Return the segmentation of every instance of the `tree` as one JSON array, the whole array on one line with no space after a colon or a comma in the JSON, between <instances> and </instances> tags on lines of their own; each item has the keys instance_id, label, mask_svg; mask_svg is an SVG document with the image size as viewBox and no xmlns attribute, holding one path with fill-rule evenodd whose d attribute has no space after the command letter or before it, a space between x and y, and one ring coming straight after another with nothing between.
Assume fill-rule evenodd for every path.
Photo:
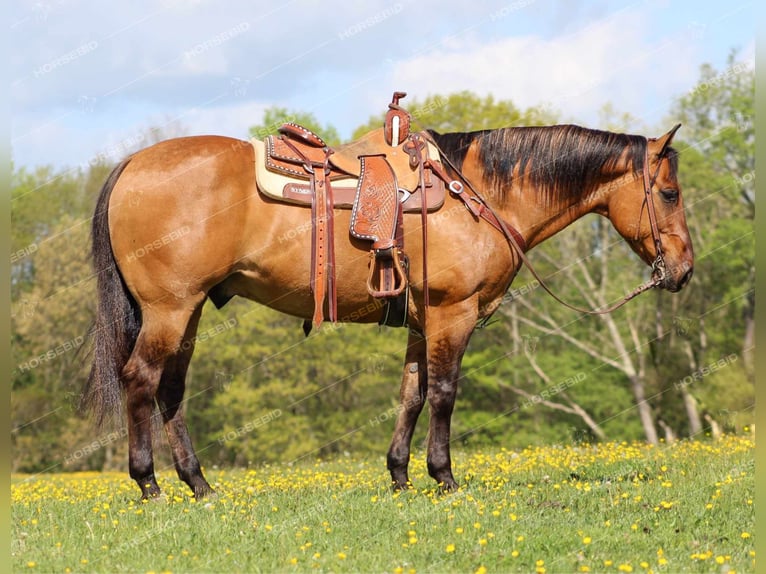
<instances>
[{"instance_id":1,"label":"tree","mask_svg":"<svg viewBox=\"0 0 766 574\"><path fill-rule=\"evenodd\" d=\"M603 330L597 329L592 320L574 322L561 316L554 303L524 298L500 310L512 319L532 328L540 336L557 336L580 349L583 354L621 371L631 385L646 438L651 442L659 440L655 424L666 430L667 435L686 434L694 436L703 430L702 413L708 421L714 420L718 394L725 391L728 399L720 412L730 420L747 420L747 411L752 408L752 390L732 356L742 355L745 372L752 372L754 247L752 212L754 206L752 161L754 140L752 129L754 75L749 67L730 58L728 71L717 73L709 66L702 66L700 86L679 99L671 124L677 117L689 124L680 133L676 146L681 152L681 180L697 257L694 279L684 292L672 297L660 293L631 302L627 309L618 312L620 318L602 317ZM628 255L607 258L608 248L614 240L600 222L595 235L586 222L580 222L566 231L567 243L554 239L534 252L568 277L566 286L554 284L559 289L572 288L577 300L585 300L594 307L604 305L610 298L604 298L607 270L612 282L630 283L628 270L621 268L621 261L636 259ZM685 380L704 381L701 375L723 360L728 374L709 378L711 386L682 384ZM594 256L583 262L576 254L592 252ZM542 373L550 359L538 357Z\"/></svg>"},{"instance_id":2,"label":"tree","mask_svg":"<svg viewBox=\"0 0 766 574\"><path fill-rule=\"evenodd\" d=\"M462 131L471 131L521 125L542 125L555 122L558 115L549 108L541 106L521 110L508 100L497 100L491 95L482 98L468 91L463 91L445 96L435 95L427 96L422 102L416 98L399 102L411 113L413 120L413 129L432 129L442 133ZM368 123L354 130L352 140L360 137L370 131L383 125L385 112L371 117Z\"/></svg>"},{"instance_id":3,"label":"tree","mask_svg":"<svg viewBox=\"0 0 766 574\"><path fill-rule=\"evenodd\" d=\"M694 206L695 213L712 233L700 234L695 238L699 247L706 251L716 248L717 256L710 258L709 264L717 267L705 276L713 280L705 286L712 302L734 296L738 286L753 284L755 270L754 259L754 238L752 222L755 209L755 74L752 62L738 60L734 51L729 57L726 70L718 71L709 65L702 65L699 83L692 91L679 99L676 109L678 116L684 123L683 137L690 147L689 154L694 171L690 171L691 193L704 194ZM740 346L746 368L752 371L755 327L754 312L754 290L750 292L735 305L745 322ZM723 283L713 278L727 276L731 280Z\"/></svg>"}]
</instances>

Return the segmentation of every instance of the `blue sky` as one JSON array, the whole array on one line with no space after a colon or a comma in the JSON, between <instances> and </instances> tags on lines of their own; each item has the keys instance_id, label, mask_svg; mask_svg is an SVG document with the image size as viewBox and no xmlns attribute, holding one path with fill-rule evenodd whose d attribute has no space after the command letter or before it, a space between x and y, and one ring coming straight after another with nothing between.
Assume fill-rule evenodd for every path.
<instances>
[{"instance_id":1,"label":"blue sky","mask_svg":"<svg viewBox=\"0 0 766 574\"><path fill-rule=\"evenodd\" d=\"M12 158L17 166L82 167L100 157L113 162L140 146L148 126L163 126L168 135L212 133L246 138L249 126L259 123L265 108L275 105L314 113L322 123L337 126L343 138L386 106L393 90L403 90L416 98L465 90L512 101L518 106L548 105L558 112L561 119L599 128L599 109L607 102L637 119L628 129L640 132L666 126L674 99L695 87L702 62L724 71L729 51L737 48L740 59L753 65L755 53L755 1L708 2L652 0L634 2L559 0L475 0L342 2L334 0L245 1L162 0L115 3L63 0L15 2L11 7L10 45L24 47L11 53Z\"/></svg>"}]
</instances>

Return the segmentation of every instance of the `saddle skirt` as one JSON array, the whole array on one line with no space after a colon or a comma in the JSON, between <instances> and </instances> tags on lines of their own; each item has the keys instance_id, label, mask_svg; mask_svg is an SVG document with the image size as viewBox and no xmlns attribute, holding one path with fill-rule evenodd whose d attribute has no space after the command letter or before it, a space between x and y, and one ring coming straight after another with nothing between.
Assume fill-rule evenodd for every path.
<instances>
[{"instance_id":1,"label":"saddle skirt","mask_svg":"<svg viewBox=\"0 0 766 574\"><path fill-rule=\"evenodd\" d=\"M418 168L410 166L409 156L401 145L394 147L388 145L384 138L384 128L379 128L354 141L337 147L329 158L329 166L334 208L351 209L354 204L362 168L359 156L374 155L384 155L395 174L401 197L404 212L420 212L422 200ZM298 151L306 157L301 157L278 136L268 136L265 140L251 139L255 154L255 176L258 189L263 194L278 201L300 205L311 205L312 197L309 174L303 166L307 158L318 174L323 171L324 147L301 146ZM431 177L426 182L426 205L428 212L437 210L444 204L445 192L444 184L439 178ZM439 151L429 141L428 146L428 158L439 160Z\"/></svg>"}]
</instances>

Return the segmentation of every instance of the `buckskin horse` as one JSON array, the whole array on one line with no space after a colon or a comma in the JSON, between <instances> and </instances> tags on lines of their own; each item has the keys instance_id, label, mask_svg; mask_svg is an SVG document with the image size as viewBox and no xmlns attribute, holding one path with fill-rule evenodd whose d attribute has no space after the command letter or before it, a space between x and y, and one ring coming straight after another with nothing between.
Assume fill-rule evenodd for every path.
<instances>
[{"instance_id":1,"label":"buckskin horse","mask_svg":"<svg viewBox=\"0 0 766 574\"><path fill-rule=\"evenodd\" d=\"M120 411L124 395L129 435L129 472L147 499L161 493L154 475L151 416L159 409L178 475L199 499L214 492L202 474L182 413L185 379L203 306L208 297L221 304L236 294L307 321L314 317L317 303L312 290L312 236L295 230L311 229L313 210L274 200L258 190L253 173L254 149L252 143L214 135L170 139L137 152L117 165L100 191L92 225L92 250L97 277L98 309L94 329L94 360L81 400L100 422ZM424 246L423 219L418 213L405 213L401 222L408 256L409 292L405 315L409 333L400 392L400 405L386 462L395 488L407 489L410 445L417 419L426 401L430 409L427 455L427 471L445 490L456 489L450 458L450 426L462 357L475 326L495 311L530 250L587 213L604 215L644 262L652 267L652 279L640 291L654 286L677 293L692 276L693 252L677 176L678 153L669 146L678 126L659 138L605 132L568 125L541 127L515 127L464 133L421 132L421 136L440 149L444 165L440 175L451 181L442 206L433 214ZM351 223L351 210L330 208L335 227L334 246L336 321L377 323L384 310L365 285L371 263L368 244L344 231ZM427 289L424 293L424 247L427 253Z\"/></svg>"}]
</instances>

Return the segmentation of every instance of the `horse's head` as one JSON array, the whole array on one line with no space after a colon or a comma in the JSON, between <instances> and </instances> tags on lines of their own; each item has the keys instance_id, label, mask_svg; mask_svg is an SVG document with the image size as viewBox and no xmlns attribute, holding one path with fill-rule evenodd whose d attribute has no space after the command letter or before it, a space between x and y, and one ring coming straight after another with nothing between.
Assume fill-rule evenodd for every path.
<instances>
[{"instance_id":1,"label":"horse's head","mask_svg":"<svg viewBox=\"0 0 766 574\"><path fill-rule=\"evenodd\" d=\"M659 138L648 139L645 165L635 178L610 196L608 215L618 232L624 237L631 247L646 263L655 267L654 272L659 286L672 292L677 292L686 285L692 276L694 257L690 235L687 227L680 187L677 178L677 152L669 146L680 124ZM657 237L663 256L658 263ZM647 186L652 194L650 198L646 192Z\"/></svg>"}]
</instances>

